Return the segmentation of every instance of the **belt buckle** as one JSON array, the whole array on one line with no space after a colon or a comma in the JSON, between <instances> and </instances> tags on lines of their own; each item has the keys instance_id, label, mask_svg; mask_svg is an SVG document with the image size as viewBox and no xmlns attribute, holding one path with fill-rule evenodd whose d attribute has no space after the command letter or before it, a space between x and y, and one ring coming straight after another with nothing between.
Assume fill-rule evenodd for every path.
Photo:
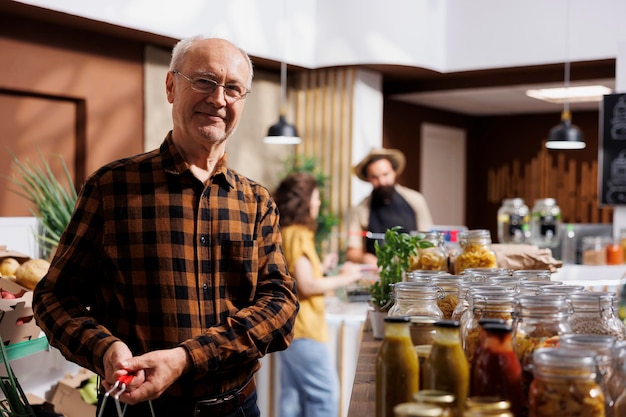
<instances>
[{"instance_id":1,"label":"belt buckle","mask_svg":"<svg viewBox=\"0 0 626 417\"><path fill-rule=\"evenodd\" d=\"M236 404L233 403L236 398L236 394L231 394L226 396L197 401L195 406L194 415L196 417L211 416L232 412L236 408Z\"/></svg>"}]
</instances>

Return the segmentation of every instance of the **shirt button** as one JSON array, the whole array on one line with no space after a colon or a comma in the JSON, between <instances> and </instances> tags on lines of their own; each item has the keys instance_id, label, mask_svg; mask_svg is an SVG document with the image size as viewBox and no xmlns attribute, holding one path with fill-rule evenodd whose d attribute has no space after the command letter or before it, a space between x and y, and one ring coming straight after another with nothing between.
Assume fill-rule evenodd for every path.
<instances>
[{"instance_id":1,"label":"shirt button","mask_svg":"<svg viewBox=\"0 0 626 417\"><path fill-rule=\"evenodd\" d=\"M207 240L207 239L206 235L201 235L200 237L200 241L202 244L206 244Z\"/></svg>"},{"instance_id":2,"label":"shirt button","mask_svg":"<svg viewBox=\"0 0 626 417\"><path fill-rule=\"evenodd\" d=\"M205 290L208 290L208 284L206 283L204 283L202 287L204 291Z\"/></svg>"}]
</instances>

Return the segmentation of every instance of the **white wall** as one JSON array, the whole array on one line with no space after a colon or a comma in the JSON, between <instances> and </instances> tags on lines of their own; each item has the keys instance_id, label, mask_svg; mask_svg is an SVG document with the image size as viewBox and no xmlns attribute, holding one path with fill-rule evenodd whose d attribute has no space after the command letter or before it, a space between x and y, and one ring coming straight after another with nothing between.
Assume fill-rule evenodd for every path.
<instances>
[{"instance_id":1,"label":"white wall","mask_svg":"<svg viewBox=\"0 0 626 417\"><path fill-rule=\"evenodd\" d=\"M21 2L162 35L178 38L199 34L216 34L232 40L254 56L287 62L309 68L357 64L387 63L420 67L446 72L564 62L567 55L573 61L613 58L617 55L618 44L626 40L626 25L622 22L626 12L626 1L620 0L471 0L391 0L383 3L358 0L227 0L178 0L175 7L166 0L111 0L103 1L65 0L21 0ZM566 31L568 15L570 24Z\"/></svg>"}]
</instances>

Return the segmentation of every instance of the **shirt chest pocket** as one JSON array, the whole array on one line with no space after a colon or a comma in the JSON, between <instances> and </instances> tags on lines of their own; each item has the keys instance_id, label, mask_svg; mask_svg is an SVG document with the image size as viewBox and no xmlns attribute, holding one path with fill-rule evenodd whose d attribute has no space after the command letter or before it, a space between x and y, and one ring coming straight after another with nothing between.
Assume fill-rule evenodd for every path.
<instances>
[{"instance_id":1,"label":"shirt chest pocket","mask_svg":"<svg viewBox=\"0 0 626 417\"><path fill-rule=\"evenodd\" d=\"M219 277L220 296L236 304L242 303L238 307L246 305L253 299L256 291L258 272L258 253L256 241L250 240L237 241L233 240L222 240L214 247L215 251L216 272Z\"/></svg>"}]
</instances>

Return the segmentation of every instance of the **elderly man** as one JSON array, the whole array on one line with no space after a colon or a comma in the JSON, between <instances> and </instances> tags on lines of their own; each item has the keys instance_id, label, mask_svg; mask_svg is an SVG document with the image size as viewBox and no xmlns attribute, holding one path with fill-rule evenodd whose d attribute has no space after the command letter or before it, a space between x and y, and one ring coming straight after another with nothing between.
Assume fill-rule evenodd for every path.
<instances>
[{"instance_id":1,"label":"elderly man","mask_svg":"<svg viewBox=\"0 0 626 417\"><path fill-rule=\"evenodd\" d=\"M428 231L432 226L432 217L425 199L421 193L395 183L397 176L401 174L405 166L405 156L401 151L394 149L373 149L365 158L354 167L354 173L358 178L371 184L373 188L371 193L350 211L348 221L348 239L347 260L354 262L375 265L377 261L374 242L378 240L380 245L384 242L378 237L394 226L401 226L403 232L420 231Z\"/></svg>"},{"instance_id":2,"label":"elderly man","mask_svg":"<svg viewBox=\"0 0 626 417\"><path fill-rule=\"evenodd\" d=\"M158 149L106 164L90 176L81 190L73 215L62 237L48 273L34 291L33 307L37 321L51 343L68 359L99 374L105 391L121 379L128 383L118 400L125 403L125 417L214 417L238 415L259 416L254 374L260 367L259 358L271 352L286 349L293 337L293 328L298 306L294 281L289 274L282 250L277 207L266 188L227 167L225 143L238 125L251 84L253 67L246 53L224 39L197 37L183 40L175 46L165 84L168 101L172 104L173 127ZM104 416L118 416L112 400L103 407L102 396L97 410Z\"/></svg>"}]
</instances>

